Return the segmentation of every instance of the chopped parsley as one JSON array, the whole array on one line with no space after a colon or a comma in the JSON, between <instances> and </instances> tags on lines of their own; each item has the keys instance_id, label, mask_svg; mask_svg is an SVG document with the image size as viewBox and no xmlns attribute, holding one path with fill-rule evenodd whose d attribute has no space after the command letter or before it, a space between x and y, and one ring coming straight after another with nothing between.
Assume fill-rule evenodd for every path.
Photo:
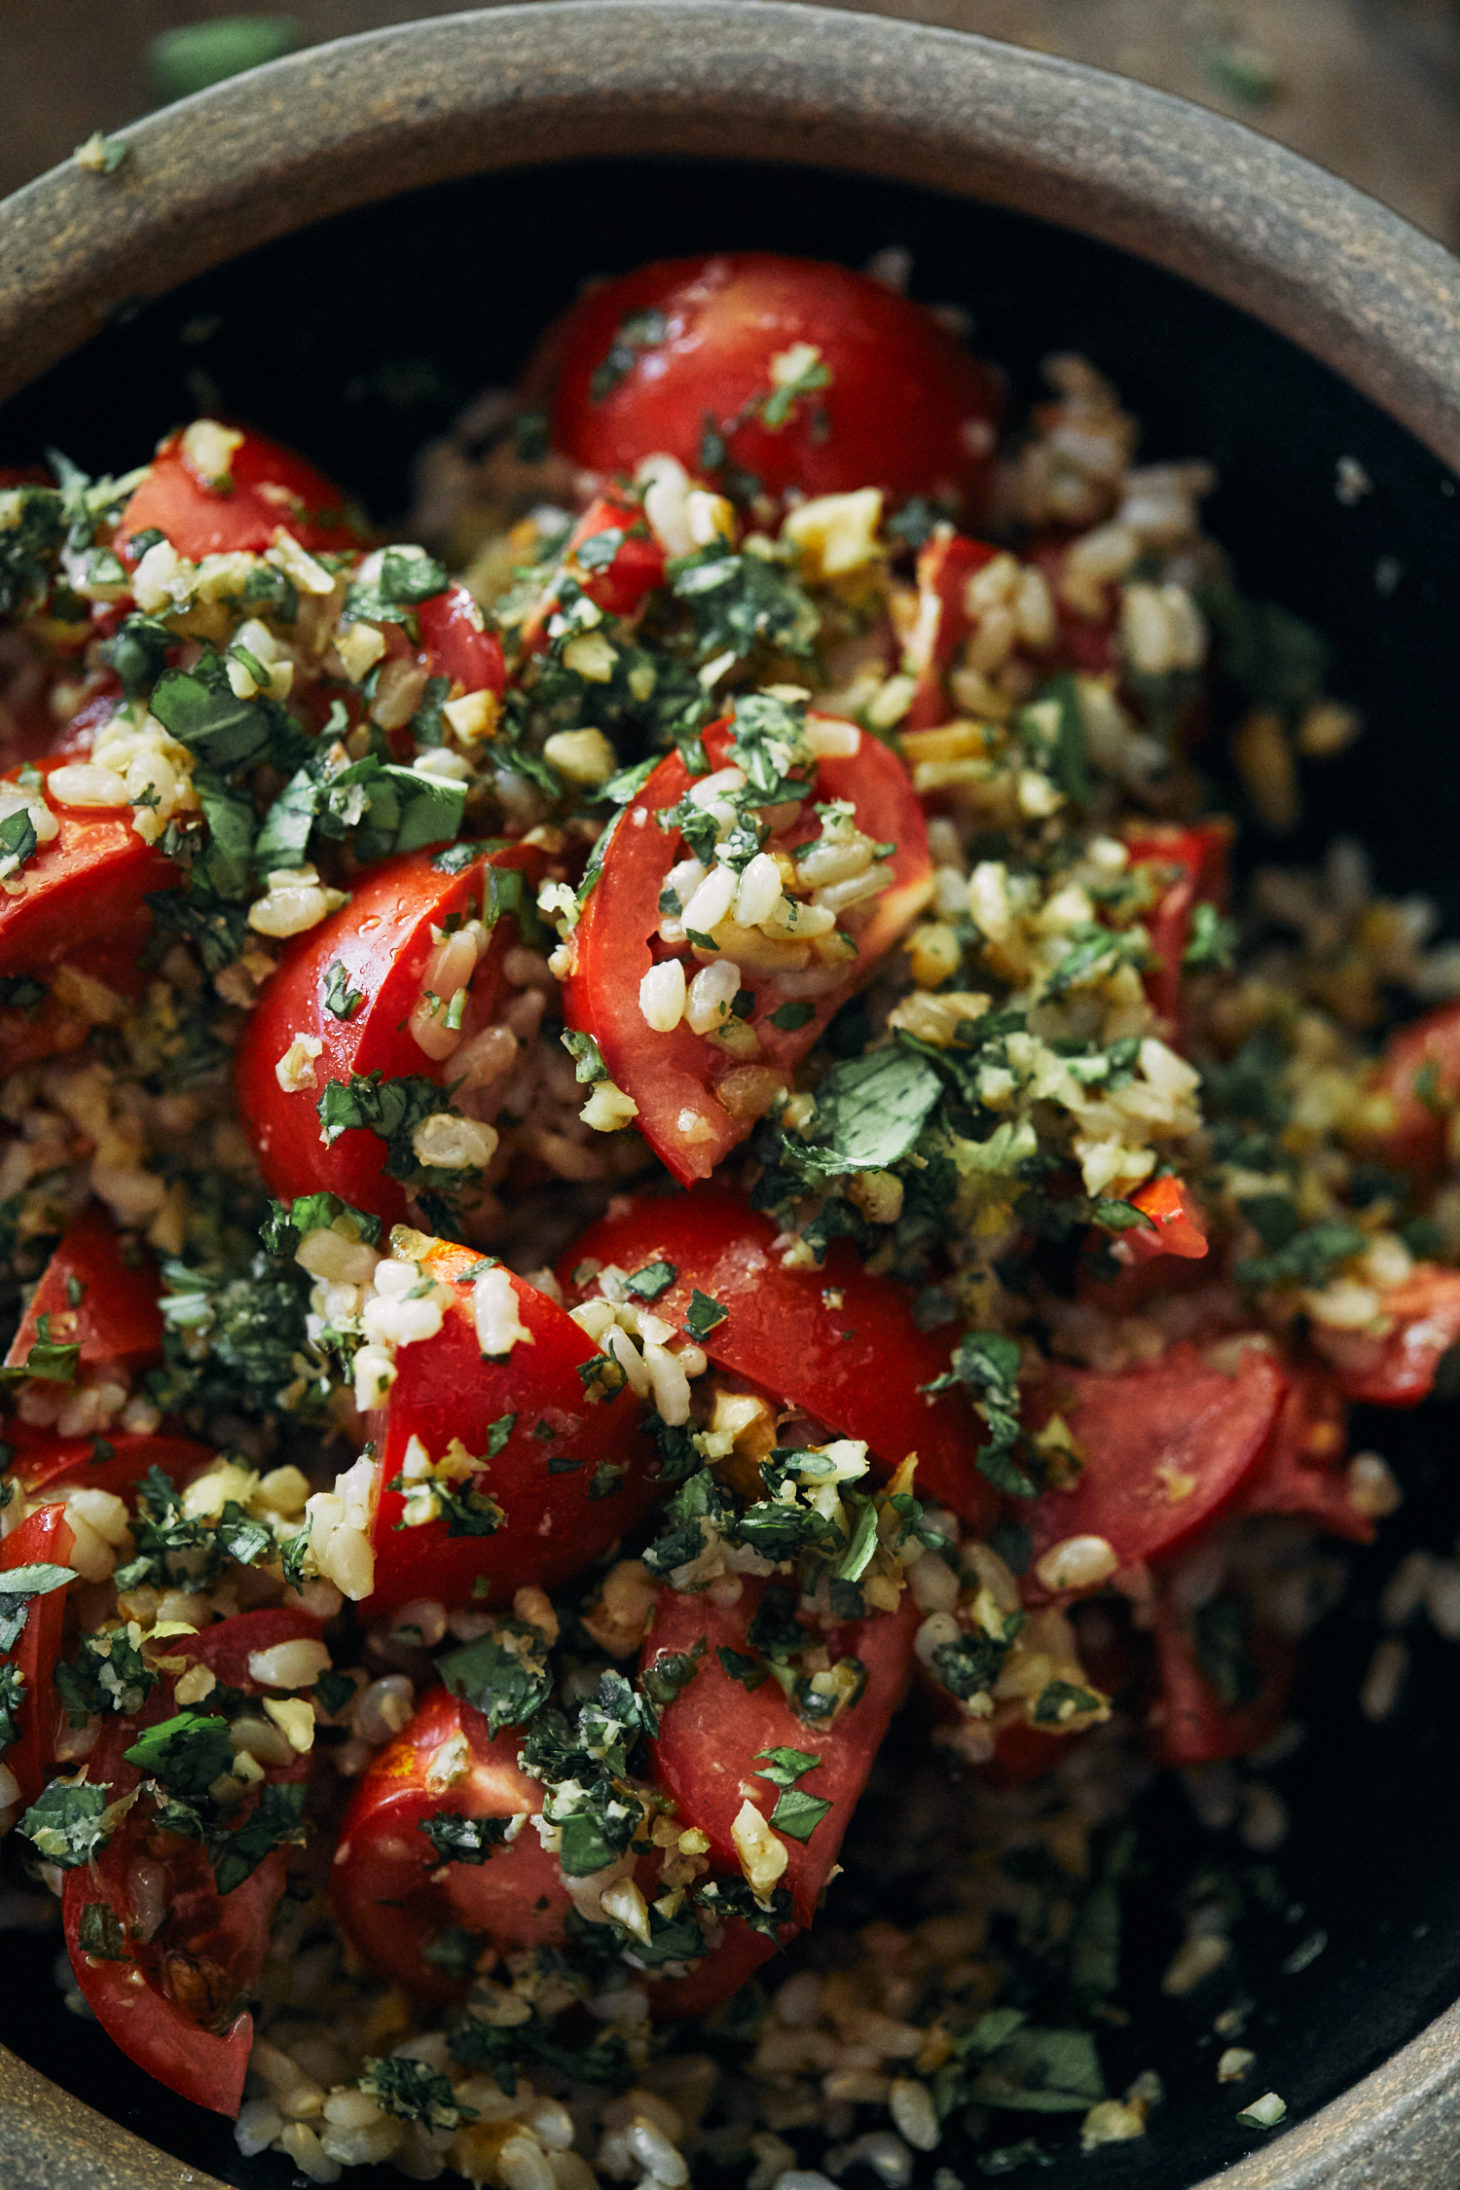
<instances>
[{"instance_id":1,"label":"chopped parsley","mask_svg":"<svg viewBox=\"0 0 1460 2190\"><path fill-rule=\"evenodd\" d=\"M40 1562L0 1571L0 1653L12 1651L24 1630L30 1605L33 1600L64 1587L77 1578L74 1570L51 1562Z\"/></svg>"},{"instance_id":2,"label":"chopped parsley","mask_svg":"<svg viewBox=\"0 0 1460 2190\"><path fill-rule=\"evenodd\" d=\"M486 1716L492 1736L507 1726L525 1726L542 1707L551 1692L552 1677L545 1661L542 1638L537 1630L515 1621L504 1620L491 1632L444 1655L436 1667L447 1688Z\"/></svg>"},{"instance_id":3,"label":"chopped parsley","mask_svg":"<svg viewBox=\"0 0 1460 2190\"><path fill-rule=\"evenodd\" d=\"M457 2102L450 2079L422 2062L406 2058L368 2059L357 2087L375 2098L382 2110L403 2121L419 2123L429 2130L448 2132L477 2117L474 2110Z\"/></svg>"},{"instance_id":4,"label":"chopped parsley","mask_svg":"<svg viewBox=\"0 0 1460 2190\"><path fill-rule=\"evenodd\" d=\"M55 1781L48 1785L20 1821L18 1831L30 1841L44 1860L62 1869L74 1868L90 1860L106 1843L109 1834L105 1819L111 1796L111 1786L81 1781L70 1783Z\"/></svg>"},{"instance_id":5,"label":"chopped parsley","mask_svg":"<svg viewBox=\"0 0 1460 2190\"><path fill-rule=\"evenodd\" d=\"M685 1315L685 1328L696 1341L706 1336L728 1318L730 1310L696 1288L692 1290L691 1300Z\"/></svg>"},{"instance_id":6,"label":"chopped parsley","mask_svg":"<svg viewBox=\"0 0 1460 2190\"><path fill-rule=\"evenodd\" d=\"M455 1862L473 1866L484 1864L495 1849L503 1845L513 1819L506 1816L468 1817L449 1809L418 1820L418 1829L428 1837L439 1859L444 1863Z\"/></svg>"}]
</instances>

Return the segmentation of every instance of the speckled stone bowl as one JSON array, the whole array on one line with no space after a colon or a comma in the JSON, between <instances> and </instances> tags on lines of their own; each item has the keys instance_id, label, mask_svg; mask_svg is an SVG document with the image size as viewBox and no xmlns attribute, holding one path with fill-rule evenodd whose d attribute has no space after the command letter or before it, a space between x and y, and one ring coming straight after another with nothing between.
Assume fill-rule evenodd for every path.
<instances>
[{"instance_id":1,"label":"speckled stone bowl","mask_svg":"<svg viewBox=\"0 0 1460 2190\"><path fill-rule=\"evenodd\" d=\"M404 26L306 52L172 108L123 133L131 156L112 177L59 168L0 207L0 460L58 445L92 468L124 464L191 408L230 408L298 441L387 518L407 504L410 454L477 386L511 377L532 334L587 274L673 251L756 243L859 260L888 241L912 246L919 294L963 302L1025 395L1043 350L1080 345L1119 380L1156 454L1213 454L1224 475L1212 522L1250 580L1336 635L1336 685L1365 709L1371 734L1312 796L1302 854L1345 826L1373 845L1382 883L1428 888L1460 922L1460 772L1450 762L1460 658L1460 265L1344 185L1233 124L1116 78L969 37L770 0L546 0ZM1296 1825L1281 1861L1291 1925L1322 1921L1330 1946L1299 1978L1280 1975L1248 2038L1296 2124L1255 2149L1213 2076L1212 2007L1162 2001L1153 1981L1170 1939L1134 1940L1154 2024L1176 2033L1169 2099L1143 2144L1018 2175L1049 2190L1119 2181L1134 2190L1455 2190L1460 2178L1460 1826L1451 1659L1419 1663L1395 1725L1364 1729L1351 1700L1371 1640L1375 1563L1359 1559L1350 1609L1324 1627L1302 1705L1313 1735L1286 1788ZM56 1941L0 1937L2 2190L284 2190L286 2163L238 2160L224 2124L170 2099L59 2007L49 1973ZM1410 1516L1388 1540L1443 1543L1460 1525L1453 1414L1371 1425L1411 1485ZM1338 457L1361 461L1375 489L1351 510L1332 494ZM1191 1842L1184 1805L1157 1797L1172 1845ZM400 2180L352 2173L353 2190Z\"/></svg>"}]
</instances>

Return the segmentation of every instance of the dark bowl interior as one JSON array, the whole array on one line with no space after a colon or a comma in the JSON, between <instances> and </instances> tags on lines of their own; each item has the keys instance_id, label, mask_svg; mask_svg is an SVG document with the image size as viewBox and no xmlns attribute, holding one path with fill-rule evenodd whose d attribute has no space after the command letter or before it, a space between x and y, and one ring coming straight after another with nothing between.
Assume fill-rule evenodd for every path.
<instances>
[{"instance_id":1,"label":"dark bowl interior","mask_svg":"<svg viewBox=\"0 0 1460 2190\"><path fill-rule=\"evenodd\" d=\"M122 468L199 408L242 415L306 449L387 523L407 505L412 455L479 387L511 379L535 334L587 275L686 250L761 245L860 262L882 244L912 247L917 294L969 308L980 345L1009 369L1019 401L1036 391L1038 359L1052 348L1077 348L1107 370L1144 424L1147 457L1208 455L1223 477L1208 514L1251 592L1282 601L1332 637L1335 689L1363 710L1368 732L1342 763L1308 772L1304 829L1281 856L1312 857L1339 831L1369 846L1381 888L1430 893L1460 933L1460 770L1450 760L1460 675L1460 502L1455 483L1418 443L1311 358L1239 312L1140 261L1029 218L873 179L802 168L623 160L522 170L427 190L302 231L116 320L0 414L0 459L58 447L88 469ZM1020 2172L1019 2181L1175 2190L1232 2163L1255 2142L1233 2119L1242 2098L1215 2083L1213 2017L1240 1993L1257 2000L1248 2028L1262 2084L1285 2095L1292 2120L1309 2115L1404 2043L1460 1991L1460 1750L1453 1737L1454 1648L1423 1641L1400 1710L1378 1729L1359 1717L1355 1691L1378 1631L1374 1597L1406 1544L1448 1548L1460 1527L1455 1408L1436 1402L1412 1416L1359 1417L1356 1440L1391 1457L1409 1497L1374 1551L1352 1553L1349 1597L1311 1639L1300 1707L1309 1739L1274 1777L1293 1809L1292 1835L1267 1868L1232 1839L1202 1836L1174 1786L1145 1798L1156 1855L1132 1895L1121 1998L1132 2019L1107 2046L1112 2087L1155 2065L1169 2092L1145 2142ZM0 2035L21 2057L190 2164L259 2190L301 2180L277 2157L240 2162L228 2128L137 2075L96 2029L65 2014L49 1976L56 1936L5 1943ZM1157 1979L1178 1938L1172 1890L1199 1865L1231 1868L1248 1898L1239 1972L1221 1973L1185 2000L1162 1999ZM845 1906L895 1912L899 1884L875 1838L872 1865L849 1867ZM1374 488L1352 509L1335 499L1335 464L1343 455L1360 461ZM1322 1929L1327 1949L1301 1973L1282 1974L1294 1946ZM1047 2125L1004 2118L1009 2142ZM351 2173L360 2188L400 2177Z\"/></svg>"}]
</instances>

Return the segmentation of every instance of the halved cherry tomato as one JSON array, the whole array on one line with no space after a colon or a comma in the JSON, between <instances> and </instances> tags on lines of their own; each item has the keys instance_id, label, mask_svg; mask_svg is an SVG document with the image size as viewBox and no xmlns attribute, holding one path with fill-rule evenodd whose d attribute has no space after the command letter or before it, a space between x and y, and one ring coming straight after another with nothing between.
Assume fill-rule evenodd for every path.
<instances>
[{"instance_id":1,"label":"halved cherry tomato","mask_svg":"<svg viewBox=\"0 0 1460 2190\"><path fill-rule=\"evenodd\" d=\"M110 1215L93 1203L75 1217L53 1253L30 1300L5 1359L6 1368L22 1367L39 1338L40 1319L47 1318L47 1336L52 1343L80 1345L79 1366L83 1372L116 1369L124 1376L161 1360L164 1324L158 1306L159 1284L153 1260L144 1248L126 1252Z\"/></svg>"},{"instance_id":2,"label":"halved cherry tomato","mask_svg":"<svg viewBox=\"0 0 1460 2190\"><path fill-rule=\"evenodd\" d=\"M723 435L728 460L776 494L794 486L813 496L879 485L896 499L923 494L976 505L986 493L1002 399L994 377L926 310L867 277L833 265L757 251L652 264L589 292L545 342L536 377L556 366L552 443L576 462L604 474L627 473L651 453L673 454L692 472L706 469L701 447L708 427ZM782 396L784 421L765 406L799 364L830 376L801 396Z\"/></svg>"},{"instance_id":3,"label":"halved cherry tomato","mask_svg":"<svg viewBox=\"0 0 1460 2190\"><path fill-rule=\"evenodd\" d=\"M461 1995L466 1979L430 1955L443 1933L464 1928L502 1952L559 1942L571 1905L556 1858L546 1850L529 1820L540 1813L544 1787L519 1768L520 1734L505 1731L492 1737L485 1715L443 1689L431 1691L401 1733L376 1755L354 1791L340 1829L331 1880L335 1909L343 1929L374 1970L421 1998L446 2000ZM494 1847L483 1862L444 1861L422 1826L437 1815L465 1819L523 1819L511 1841ZM450 1761L437 1759L450 1744Z\"/></svg>"},{"instance_id":4,"label":"halved cherry tomato","mask_svg":"<svg viewBox=\"0 0 1460 2190\"><path fill-rule=\"evenodd\" d=\"M16 1716L17 1738L2 1757L18 1783L20 1799L29 1805L42 1789L53 1761L59 1713L53 1680L65 1621L65 1586L30 1599L23 1631L7 1658L19 1671L24 1687ZM72 1531L62 1506L46 1506L28 1515L0 1544L0 1595L5 1594L5 1574L30 1565L68 1565L73 1548Z\"/></svg>"},{"instance_id":5,"label":"halved cherry tomato","mask_svg":"<svg viewBox=\"0 0 1460 2190\"><path fill-rule=\"evenodd\" d=\"M1347 1470L1347 1402L1335 1372L1311 1361L1290 1361L1284 1366L1288 1384L1268 1441L1232 1509L1241 1513L1293 1514L1311 1521L1322 1530L1364 1542L1373 1540L1374 1520L1354 1506Z\"/></svg>"},{"instance_id":6,"label":"halved cherry tomato","mask_svg":"<svg viewBox=\"0 0 1460 2190\"><path fill-rule=\"evenodd\" d=\"M259 1975L268 1946L269 1925L286 1883L288 1851L277 1847L231 1893L219 1896L209 1858L197 1843L161 1829L144 1801L132 1808L92 1864L68 1871L61 1903L67 1948L78 1986L101 2026L138 2066L185 2099L232 2117L239 2112L252 2037L252 2016L241 2003ZM207 1666L221 1684L256 1695L261 1689L250 1668L253 1654L288 1641L318 1638L319 1622L300 1612L276 1608L236 1615L197 1635L172 1638L169 1653ZM107 1723L87 1765L87 1777L121 1799L143 1776L124 1756L142 1729L174 1713L173 1680L167 1679L135 1718ZM87 1907L99 1903L121 1926L127 1954L116 1961L87 1951L82 1935ZM144 1864L162 1872L159 1921L142 1937L136 1921L136 1872ZM298 1779L306 1775L309 1761L301 1757L266 1774L270 1783ZM247 1796L238 1807L241 1823L254 1806Z\"/></svg>"},{"instance_id":7,"label":"halved cherry tomato","mask_svg":"<svg viewBox=\"0 0 1460 2190\"><path fill-rule=\"evenodd\" d=\"M541 855L533 848L515 845L490 850L449 872L431 851L414 852L384 863L363 877L349 904L292 943L262 991L239 1048L236 1079L241 1114L270 1192L283 1199L326 1189L390 1223L405 1218L407 1193L386 1171L386 1144L367 1127L350 1127L325 1147L317 1107L325 1085L377 1073L386 1080L421 1074L440 1083L450 1079L451 1038L430 1055L409 1027L438 933L474 918L492 918L492 873L520 872L529 884L540 869ZM463 1043L489 1024L503 991L502 958L518 927L505 913L494 925L471 980L460 1028ZM278 1078L278 1066L301 1035L324 1044L302 1084L287 1093ZM359 998L344 1018L332 1006Z\"/></svg>"},{"instance_id":8,"label":"halved cherry tomato","mask_svg":"<svg viewBox=\"0 0 1460 2190\"><path fill-rule=\"evenodd\" d=\"M626 496L610 494L596 497L573 526L544 597L522 629L523 651L533 651L542 643L549 620L559 603L562 576L567 575L606 613L618 617L632 616L650 592L663 583L665 574L665 551L649 530L638 502ZM581 562L578 550L612 530L623 535L606 566Z\"/></svg>"},{"instance_id":9,"label":"halved cherry tomato","mask_svg":"<svg viewBox=\"0 0 1460 2190\"><path fill-rule=\"evenodd\" d=\"M501 1359L484 1358L474 1319L472 1280L486 1266L473 1250L436 1240L423 1258L428 1275L456 1291L438 1334L399 1349L390 1397L373 1424L381 1457L374 1527L375 1579L367 1615L387 1613L424 1596L458 1607L480 1602L487 1586L508 1598L523 1583L554 1584L585 1568L645 1514L658 1491L658 1453L639 1425L639 1404L627 1387L607 1398L590 1398L579 1372L597 1357L597 1346L556 1302L509 1272L519 1320L530 1335ZM470 1456L488 1458L486 1472L454 1487L477 1489L498 1504L504 1518L493 1534L453 1534L445 1518L404 1526L405 1496L391 1487L403 1471L413 1439L438 1463L456 1440Z\"/></svg>"},{"instance_id":10,"label":"halved cherry tomato","mask_svg":"<svg viewBox=\"0 0 1460 2190\"><path fill-rule=\"evenodd\" d=\"M788 1857L780 1882L789 1892L796 1926L810 1923L835 1866L843 1838L883 1737L907 1687L919 1614L906 1594L898 1611L819 1628L805 1623L807 1647L825 1647L833 1664L854 1657L865 1669L866 1683L857 1701L842 1708L828 1727L809 1724L792 1710L782 1688L751 1642L749 1631L767 1585L750 1578L733 1606L667 1589L662 1591L643 1653L643 1666L704 1646L693 1677L661 1714L661 1732L654 1746L655 1772L686 1822L707 1835L713 1865L738 1878L742 1870L732 1828L747 1798L769 1822L778 1800L775 1785L757 1775L762 1752L783 1747L820 1758L795 1781L796 1789L831 1804L805 1841L780 1835ZM727 1668L722 1651L763 1670L765 1678L750 1688Z\"/></svg>"},{"instance_id":11,"label":"halved cherry tomato","mask_svg":"<svg viewBox=\"0 0 1460 2190\"><path fill-rule=\"evenodd\" d=\"M1143 917L1157 965L1146 975L1146 989L1152 1005L1173 1028L1179 1026L1184 955L1190 942L1195 907L1203 902L1221 907L1227 896L1227 863L1232 831L1229 821L1214 820L1186 826L1144 822L1126 829L1125 841L1132 865L1152 864L1172 871L1153 907Z\"/></svg>"},{"instance_id":12,"label":"halved cherry tomato","mask_svg":"<svg viewBox=\"0 0 1460 2190\"><path fill-rule=\"evenodd\" d=\"M1240 1600L1218 1601L1190 1619L1178 1609L1167 1590L1157 1592L1154 1627L1161 1694L1157 1717L1159 1751L1163 1762L1178 1767L1189 1767L1249 1753L1273 1738L1282 1724L1295 1673L1295 1654L1290 1643L1272 1628L1254 1626L1242 1634ZM1236 1651L1209 1648L1204 1659L1196 1631L1202 1620L1219 1619L1229 1602L1236 1633ZM1226 1692L1212 1668L1216 1665L1225 1676Z\"/></svg>"},{"instance_id":13,"label":"halved cherry tomato","mask_svg":"<svg viewBox=\"0 0 1460 2190\"><path fill-rule=\"evenodd\" d=\"M0 977L23 976L40 980L64 962L75 961L81 951L105 945L105 977L113 985L127 977L153 928L147 896L177 887L180 873L174 861L136 835L130 807L107 809L67 806L57 801L51 806L59 825L57 835L34 851L14 878L24 885L19 894L0 897ZM52 759L38 764L47 777L62 762Z\"/></svg>"},{"instance_id":14,"label":"halved cherry tomato","mask_svg":"<svg viewBox=\"0 0 1460 2190\"><path fill-rule=\"evenodd\" d=\"M1381 1312L1388 1327L1382 1335L1334 1330L1316 1322L1310 1327L1313 1344L1335 1368L1343 1391L1351 1400L1389 1407L1412 1407L1430 1395L1443 1357L1460 1339L1460 1271L1422 1262L1416 1263L1409 1277L1379 1295Z\"/></svg>"},{"instance_id":15,"label":"halved cherry tomato","mask_svg":"<svg viewBox=\"0 0 1460 2190\"><path fill-rule=\"evenodd\" d=\"M969 580L996 555L996 549L941 527L919 551L916 568L918 610L915 623L904 639L903 669L916 678L916 689L902 728L916 730L938 726L956 712L945 690L944 679L972 626L966 599Z\"/></svg>"},{"instance_id":16,"label":"halved cherry tomato","mask_svg":"<svg viewBox=\"0 0 1460 2190\"><path fill-rule=\"evenodd\" d=\"M706 2016L739 1991L761 1965L779 1951L778 1940L754 1929L738 1917L729 1919L718 1942L683 1977L654 1980L648 1987L652 2015L658 2021L691 2020Z\"/></svg>"},{"instance_id":17,"label":"halved cherry tomato","mask_svg":"<svg viewBox=\"0 0 1460 2190\"><path fill-rule=\"evenodd\" d=\"M1072 1488L1048 1490L1030 1510L1035 1565L1054 1546L1076 1537L1099 1537L1109 1543L1123 1567L1167 1553L1230 1502L1265 1448L1284 1392L1284 1377L1268 1355L1255 1345L1243 1346L1231 1372L1212 1364L1194 1345L1182 1343L1149 1366L1107 1372L1050 1365L1032 1395L1031 1420L1039 1425L1058 1413L1071 1433L1084 1465Z\"/></svg>"},{"instance_id":18,"label":"halved cherry tomato","mask_svg":"<svg viewBox=\"0 0 1460 2190\"><path fill-rule=\"evenodd\" d=\"M662 1263L674 1273L648 1304L663 1320L682 1323L697 1290L727 1312L697 1340L714 1363L755 1382L775 1401L802 1409L836 1433L865 1441L885 1474L894 1470L912 1450L920 1455L915 1486L921 1497L949 1505L975 1529L992 1522L996 1494L974 1464L982 1429L960 1389L929 1395L924 1388L948 1368L949 1340L917 1328L909 1291L895 1279L870 1272L849 1242L833 1241L820 1268L790 1268L775 1250L776 1226L727 1190L702 1186L687 1194L623 1198L562 1257L558 1273L571 1299L595 1291L594 1276L574 1277L592 1265L615 1266L630 1276Z\"/></svg>"},{"instance_id":19,"label":"halved cherry tomato","mask_svg":"<svg viewBox=\"0 0 1460 2190\"><path fill-rule=\"evenodd\" d=\"M1375 1071L1375 1090L1388 1097L1393 1106L1393 1123L1373 1141L1377 1151L1390 1161L1425 1179L1442 1170L1446 1162L1450 1116L1460 1099L1460 1002L1440 1007L1392 1036Z\"/></svg>"},{"instance_id":20,"label":"halved cherry tomato","mask_svg":"<svg viewBox=\"0 0 1460 2190\"><path fill-rule=\"evenodd\" d=\"M660 899L670 869L687 855L682 836L659 825L658 814L677 805L696 781L677 752L660 763L617 822L576 930L576 967L564 986L564 1009L572 1027L595 1036L610 1078L638 1104L637 1127L681 1184L708 1177L730 1149L747 1136L765 1103L727 1107L745 1081L746 1059L693 1032L685 1019L669 1033L650 1027L640 1004L640 983L658 957L669 955L659 943ZM925 821L902 763L874 738L858 731L855 754L818 763L814 800L850 800L863 831L892 841L892 878L855 934L856 953L837 985L804 1001L808 1016L793 1027L775 1023L801 977L741 973L754 1005L742 1023L758 1038L754 1065L787 1077L849 994L865 980L926 900L932 884ZM721 724L704 733L712 770L728 764L734 754L730 728ZM790 848L816 832L808 801L801 820L779 842Z\"/></svg>"},{"instance_id":21,"label":"halved cherry tomato","mask_svg":"<svg viewBox=\"0 0 1460 2190\"><path fill-rule=\"evenodd\" d=\"M194 562L209 554L264 551L281 525L309 552L368 546L368 535L346 515L343 492L297 453L249 429L229 456L226 481L209 479L189 455L185 430L165 437L148 472L127 503L113 544L129 564L139 559L132 544L134 535L159 530L180 555Z\"/></svg>"}]
</instances>

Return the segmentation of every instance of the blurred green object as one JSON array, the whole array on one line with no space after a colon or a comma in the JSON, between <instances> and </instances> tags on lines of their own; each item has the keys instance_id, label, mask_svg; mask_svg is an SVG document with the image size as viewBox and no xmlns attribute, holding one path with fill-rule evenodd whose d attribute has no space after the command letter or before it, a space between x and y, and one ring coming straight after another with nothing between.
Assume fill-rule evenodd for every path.
<instances>
[{"instance_id":1,"label":"blurred green object","mask_svg":"<svg viewBox=\"0 0 1460 2190\"><path fill-rule=\"evenodd\" d=\"M181 98L294 50L303 41L299 23L286 15L243 14L178 26L154 38L149 49L149 67L154 89L166 102Z\"/></svg>"}]
</instances>

